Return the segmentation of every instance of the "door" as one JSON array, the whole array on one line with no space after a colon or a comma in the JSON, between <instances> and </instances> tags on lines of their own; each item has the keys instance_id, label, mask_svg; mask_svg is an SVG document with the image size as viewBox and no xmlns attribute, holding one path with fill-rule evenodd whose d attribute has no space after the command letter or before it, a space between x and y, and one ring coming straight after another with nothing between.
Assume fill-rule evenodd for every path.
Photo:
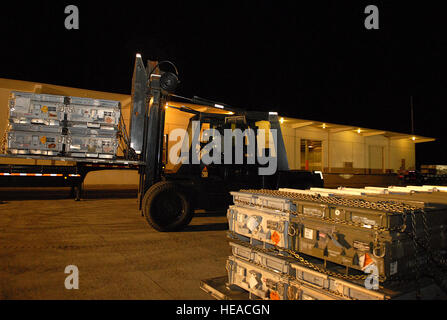
<instances>
[{"instance_id":1,"label":"door","mask_svg":"<svg viewBox=\"0 0 447 320\"><path fill-rule=\"evenodd\" d=\"M369 148L369 169L374 172L374 171L378 171L383 172L384 168L384 164L383 151L384 147L382 146L378 146L370 145Z\"/></svg>"}]
</instances>

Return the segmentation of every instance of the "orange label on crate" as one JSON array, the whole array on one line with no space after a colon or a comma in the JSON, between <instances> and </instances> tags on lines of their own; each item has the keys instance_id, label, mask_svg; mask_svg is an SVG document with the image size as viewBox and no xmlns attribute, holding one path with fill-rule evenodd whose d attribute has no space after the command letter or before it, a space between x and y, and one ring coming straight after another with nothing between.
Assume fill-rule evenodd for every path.
<instances>
[{"instance_id":1,"label":"orange label on crate","mask_svg":"<svg viewBox=\"0 0 447 320\"><path fill-rule=\"evenodd\" d=\"M270 291L270 300L280 300L280 297L278 293L273 291Z\"/></svg>"},{"instance_id":2,"label":"orange label on crate","mask_svg":"<svg viewBox=\"0 0 447 320\"><path fill-rule=\"evenodd\" d=\"M280 236L275 230L271 236L271 240L275 245L279 245L278 244L280 241Z\"/></svg>"},{"instance_id":3,"label":"orange label on crate","mask_svg":"<svg viewBox=\"0 0 447 320\"><path fill-rule=\"evenodd\" d=\"M42 112L47 113L48 111L48 107L46 106L42 106L41 109Z\"/></svg>"},{"instance_id":4,"label":"orange label on crate","mask_svg":"<svg viewBox=\"0 0 447 320\"><path fill-rule=\"evenodd\" d=\"M368 253L365 254L364 266L362 267L366 267L370 264L374 262L373 261Z\"/></svg>"},{"instance_id":5,"label":"orange label on crate","mask_svg":"<svg viewBox=\"0 0 447 320\"><path fill-rule=\"evenodd\" d=\"M201 174L202 178L208 178L208 172L207 167L203 167L205 168L203 169Z\"/></svg>"},{"instance_id":6,"label":"orange label on crate","mask_svg":"<svg viewBox=\"0 0 447 320\"><path fill-rule=\"evenodd\" d=\"M362 269L363 270L371 264L375 262L374 261L368 253L363 254L365 255L360 256L359 260L359 264Z\"/></svg>"},{"instance_id":7,"label":"orange label on crate","mask_svg":"<svg viewBox=\"0 0 447 320\"><path fill-rule=\"evenodd\" d=\"M42 136L41 138L40 136L40 142L43 144L47 143L46 142L46 136Z\"/></svg>"}]
</instances>

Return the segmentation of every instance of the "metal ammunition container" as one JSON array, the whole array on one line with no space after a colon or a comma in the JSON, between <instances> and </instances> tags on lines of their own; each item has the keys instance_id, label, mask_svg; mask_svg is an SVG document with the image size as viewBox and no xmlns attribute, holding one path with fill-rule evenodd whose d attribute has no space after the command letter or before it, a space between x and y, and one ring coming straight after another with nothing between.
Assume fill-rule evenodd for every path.
<instances>
[{"instance_id":1,"label":"metal ammunition container","mask_svg":"<svg viewBox=\"0 0 447 320\"><path fill-rule=\"evenodd\" d=\"M118 132L116 128L115 127L105 126L101 126L98 128L90 128L83 124L72 124L67 127L67 131L68 135L79 136L94 136L109 137L116 138Z\"/></svg>"},{"instance_id":2,"label":"metal ammunition container","mask_svg":"<svg viewBox=\"0 0 447 320\"><path fill-rule=\"evenodd\" d=\"M63 151L63 147L64 139L62 135L55 133L41 132L10 131L12 132L8 132L8 153L15 154L45 155L59 155Z\"/></svg>"},{"instance_id":3,"label":"metal ammunition container","mask_svg":"<svg viewBox=\"0 0 447 320\"><path fill-rule=\"evenodd\" d=\"M60 96L41 94L36 94L21 92L12 92L9 102L9 122L17 124L32 124L53 125L58 126L63 119L64 121L64 97Z\"/></svg>"},{"instance_id":4,"label":"metal ammunition container","mask_svg":"<svg viewBox=\"0 0 447 320\"><path fill-rule=\"evenodd\" d=\"M99 129L101 125L118 126L121 114L120 109L120 102L115 101L85 98L70 97L70 103L66 109L67 120L71 122L81 123L86 123L89 128Z\"/></svg>"},{"instance_id":5,"label":"metal ammunition container","mask_svg":"<svg viewBox=\"0 0 447 320\"><path fill-rule=\"evenodd\" d=\"M230 256L227 261L228 283L231 285L235 285L250 292L261 299L270 300L287 300L288 279L280 274L263 268L258 266L253 263L244 260L234 256Z\"/></svg>"},{"instance_id":6,"label":"metal ammunition container","mask_svg":"<svg viewBox=\"0 0 447 320\"><path fill-rule=\"evenodd\" d=\"M117 139L112 137L90 136L79 136L71 135L66 137L66 153L68 156L77 157L100 158L107 158L105 159L113 158L116 154L117 149L118 145Z\"/></svg>"}]
</instances>

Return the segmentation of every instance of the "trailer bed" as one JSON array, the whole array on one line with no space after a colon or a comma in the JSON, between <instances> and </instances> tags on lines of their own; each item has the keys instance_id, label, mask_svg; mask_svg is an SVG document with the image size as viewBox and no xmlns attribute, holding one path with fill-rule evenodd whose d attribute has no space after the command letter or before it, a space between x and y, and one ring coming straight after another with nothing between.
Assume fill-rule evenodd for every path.
<instances>
[{"instance_id":1,"label":"trailer bed","mask_svg":"<svg viewBox=\"0 0 447 320\"><path fill-rule=\"evenodd\" d=\"M51 164L11 164L13 163L0 164L0 187L72 187L71 193L75 200L80 200L82 194L83 182L87 174L92 171L113 170L139 170L144 163L140 161L133 161L121 158L115 159L83 158L76 158L61 156L23 155L0 154L0 159L19 159L51 161Z\"/></svg>"},{"instance_id":2,"label":"trailer bed","mask_svg":"<svg viewBox=\"0 0 447 320\"><path fill-rule=\"evenodd\" d=\"M4 154L0 154L0 158L14 158L34 160L40 160L61 161L65 162L86 163L92 163L111 164L128 165L132 165L136 166L145 164L144 162L138 161L133 161L119 158L115 159L111 159L89 158L79 158L59 156L50 156L28 155L22 155Z\"/></svg>"}]
</instances>

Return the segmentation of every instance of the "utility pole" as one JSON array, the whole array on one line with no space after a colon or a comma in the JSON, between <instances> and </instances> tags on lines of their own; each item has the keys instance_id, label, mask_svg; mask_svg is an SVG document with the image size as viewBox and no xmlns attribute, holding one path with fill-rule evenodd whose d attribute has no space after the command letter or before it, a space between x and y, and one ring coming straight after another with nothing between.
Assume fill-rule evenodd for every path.
<instances>
[{"instance_id":1,"label":"utility pole","mask_svg":"<svg viewBox=\"0 0 447 320\"><path fill-rule=\"evenodd\" d=\"M410 96L410 100L411 116L411 134L414 134L414 117L413 100L413 96Z\"/></svg>"}]
</instances>

